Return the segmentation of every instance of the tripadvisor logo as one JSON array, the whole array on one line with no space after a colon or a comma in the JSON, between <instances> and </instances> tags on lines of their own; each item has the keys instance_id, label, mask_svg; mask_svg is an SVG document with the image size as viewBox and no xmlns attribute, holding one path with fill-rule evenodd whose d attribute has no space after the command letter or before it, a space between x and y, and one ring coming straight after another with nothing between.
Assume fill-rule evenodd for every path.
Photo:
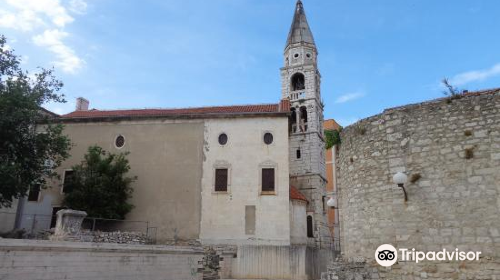
<instances>
[{"instance_id":1,"label":"tripadvisor logo","mask_svg":"<svg viewBox=\"0 0 500 280\"><path fill-rule=\"evenodd\" d=\"M468 252L460 251L457 249L450 251L444 249L440 251L431 251L427 252L417 251L413 248L412 250L401 248L398 250L393 246L389 244L384 244L379 246L375 252L375 258L378 264L382 266L388 267L394 265L398 260L398 252L399 250L400 261L413 261L417 263L424 260L433 261L450 261L479 260L479 256L482 252L474 252L470 251Z\"/></svg>"}]
</instances>

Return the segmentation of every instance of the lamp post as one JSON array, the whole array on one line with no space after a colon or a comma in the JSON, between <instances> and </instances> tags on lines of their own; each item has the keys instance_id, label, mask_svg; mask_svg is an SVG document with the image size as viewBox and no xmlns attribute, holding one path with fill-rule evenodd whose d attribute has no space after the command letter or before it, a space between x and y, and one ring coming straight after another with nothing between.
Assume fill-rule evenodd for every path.
<instances>
[{"instance_id":1,"label":"lamp post","mask_svg":"<svg viewBox=\"0 0 500 280\"><path fill-rule=\"evenodd\" d=\"M332 195L327 202L327 204L328 206L333 208L336 209L337 207L337 202L333 197Z\"/></svg>"},{"instance_id":2,"label":"lamp post","mask_svg":"<svg viewBox=\"0 0 500 280\"><path fill-rule=\"evenodd\" d=\"M398 187L402 188L402 189L404 193L404 200L406 203L407 199L407 194L404 185L407 181L407 175L402 172L397 172L393 177L393 182L398 185Z\"/></svg>"}]
</instances>

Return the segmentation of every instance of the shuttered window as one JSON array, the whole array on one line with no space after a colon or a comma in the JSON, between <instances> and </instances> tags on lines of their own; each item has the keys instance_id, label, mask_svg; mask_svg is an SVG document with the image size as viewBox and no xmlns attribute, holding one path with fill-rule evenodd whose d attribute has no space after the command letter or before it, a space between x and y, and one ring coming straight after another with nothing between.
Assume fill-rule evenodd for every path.
<instances>
[{"instance_id":1,"label":"shuttered window","mask_svg":"<svg viewBox=\"0 0 500 280\"><path fill-rule=\"evenodd\" d=\"M275 169L273 168L263 168L262 171L262 190L263 192L267 192L270 191L270 192L275 191Z\"/></svg>"},{"instance_id":2,"label":"shuttered window","mask_svg":"<svg viewBox=\"0 0 500 280\"><path fill-rule=\"evenodd\" d=\"M228 180L228 169L216 169L215 176L215 191L220 192L227 192Z\"/></svg>"}]
</instances>

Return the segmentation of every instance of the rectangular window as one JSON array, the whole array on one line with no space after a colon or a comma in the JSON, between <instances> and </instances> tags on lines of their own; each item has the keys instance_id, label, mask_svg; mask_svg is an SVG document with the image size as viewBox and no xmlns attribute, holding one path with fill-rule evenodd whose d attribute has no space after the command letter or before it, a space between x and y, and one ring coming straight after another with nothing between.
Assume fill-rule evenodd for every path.
<instances>
[{"instance_id":1,"label":"rectangular window","mask_svg":"<svg viewBox=\"0 0 500 280\"><path fill-rule=\"evenodd\" d=\"M70 193L72 190L73 185L72 183L74 172L73 170L65 170L64 176L63 189L63 193Z\"/></svg>"},{"instance_id":2,"label":"rectangular window","mask_svg":"<svg viewBox=\"0 0 500 280\"><path fill-rule=\"evenodd\" d=\"M275 191L275 169L273 168L263 168L262 171L262 191L265 192L271 192Z\"/></svg>"},{"instance_id":3,"label":"rectangular window","mask_svg":"<svg viewBox=\"0 0 500 280\"><path fill-rule=\"evenodd\" d=\"M215 172L215 191L218 192L227 192L228 182L228 169L216 169Z\"/></svg>"},{"instance_id":4,"label":"rectangular window","mask_svg":"<svg viewBox=\"0 0 500 280\"><path fill-rule=\"evenodd\" d=\"M33 202L38 202L39 195L40 191L40 186L39 184L35 184L37 185L30 186L28 197L28 201Z\"/></svg>"}]
</instances>

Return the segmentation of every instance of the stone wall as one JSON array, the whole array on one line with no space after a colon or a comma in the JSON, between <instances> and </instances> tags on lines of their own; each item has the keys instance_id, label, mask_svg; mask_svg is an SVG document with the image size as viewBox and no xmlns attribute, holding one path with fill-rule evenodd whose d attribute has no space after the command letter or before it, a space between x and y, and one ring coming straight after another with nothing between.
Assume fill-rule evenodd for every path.
<instances>
[{"instance_id":1,"label":"stone wall","mask_svg":"<svg viewBox=\"0 0 500 280\"><path fill-rule=\"evenodd\" d=\"M389 109L380 114L360 121L344 129L338 162L338 177L341 236L341 250L347 258L363 257L369 265L382 268L374 262L374 252L379 245L387 243L399 248L414 248L420 251L438 251L443 250L482 251L480 261L446 262L400 262L387 269L380 270L384 279L500 279L500 91L481 92ZM403 191L392 182L392 176L398 171L405 172L410 180L405 186L408 193L408 201L404 202Z\"/></svg>"}]
</instances>

